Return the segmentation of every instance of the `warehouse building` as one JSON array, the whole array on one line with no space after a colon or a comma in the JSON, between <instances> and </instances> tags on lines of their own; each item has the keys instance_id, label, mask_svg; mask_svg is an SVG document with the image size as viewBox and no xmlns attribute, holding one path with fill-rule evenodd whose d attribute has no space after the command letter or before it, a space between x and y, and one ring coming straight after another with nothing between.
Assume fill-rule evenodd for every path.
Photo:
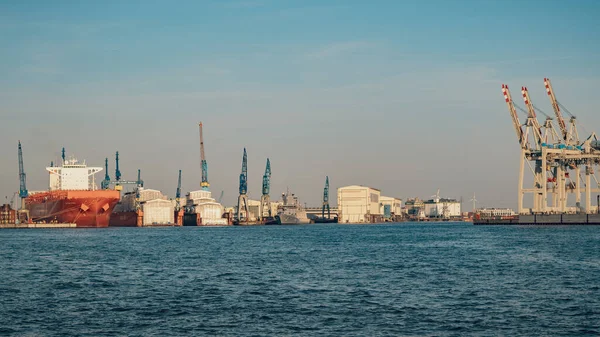
<instances>
[{"instance_id":1,"label":"warehouse building","mask_svg":"<svg viewBox=\"0 0 600 337\"><path fill-rule=\"evenodd\" d=\"M428 200L424 202L424 212L426 217L431 218L440 218L444 219L461 218L461 207L460 202L454 199L438 198L433 198L435 199Z\"/></svg>"},{"instance_id":2,"label":"warehouse building","mask_svg":"<svg viewBox=\"0 0 600 337\"><path fill-rule=\"evenodd\" d=\"M201 224L204 225L227 225L228 221L225 217L223 219L224 207L213 198L210 191L200 190L189 192L186 196L186 207L190 213L200 214ZM195 219L196 225L199 225Z\"/></svg>"},{"instance_id":3,"label":"warehouse building","mask_svg":"<svg viewBox=\"0 0 600 337\"><path fill-rule=\"evenodd\" d=\"M397 221L401 218L402 208L402 203L401 199L395 198L394 197L381 196L380 201L382 209L381 212L383 216L386 221Z\"/></svg>"},{"instance_id":4,"label":"warehouse building","mask_svg":"<svg viewBox=\"0 0 600 337\"><path fill-rule=\"evenodd\" d=\"M383 219L380 202L381 194L380 190L374 188L356 185L342 187L337 189L337 198L340 223L370 223L381 222Z\"/></svg>"}]
</instances>

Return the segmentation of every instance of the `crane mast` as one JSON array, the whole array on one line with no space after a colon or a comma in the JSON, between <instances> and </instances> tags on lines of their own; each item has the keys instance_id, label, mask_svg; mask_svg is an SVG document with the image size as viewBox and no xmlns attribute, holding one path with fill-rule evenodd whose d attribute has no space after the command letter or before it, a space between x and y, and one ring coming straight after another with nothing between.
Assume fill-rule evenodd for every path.
<instances>
[{"instance_id":1,"label":"crane mast","mask_svg":"<svg viewBox=\"0 0 600 337\"><path fill-rule=\"evenodd\" d=\"M267 159L265 172L263 176L262 190L262 194L260 203L259 220L266 216L271 218L272 214L270 204L270 195L269 197L270 189L270 184L271 170L270 161L268 157Z\"/></svg>"},{"instance_id":2,"label":"crane mast","mask_svg":"<svg viewBox=\"0 0 600 337\"><path fill-rule=\"evenodd\" d=\"M144 183L142 179L141 178L141 171L139 168L138 170L137 183L138 187L143 187Z\"/></svg>"},{"instance_id":3,"label":"crane mast","mask_svg":"<svg viewBox=\"0 0 600 337\"><path fill-rule=\"evenodd\" d=\"M330 219L330 214L329 195L329 182L328 177L327 175L324 190L323 199L322 214L322 218L325 218L325 209L327 209L327 218Z\"/></svg>"},{"instance_id":4,"label":"crane mast","mask_svg":"<svg viewBox=\"0 0 600 337\"><path fill-rule=\"evenodd\" d=\"M19 195L22 200L21 207L21 209L24 209L24 199L28 197L28 191L26 187L26 174L24 170L23 158L22 147L20 140L18 143L18 156L19 172L19 176L20 186Z\"/></svg>"},{"instance_id":5,"label":"crane mast","mask_svg":"<svg viewBox=\"0 0 600 337\"><path fill-rule=\"evenodd\" d=\"M527 145L524 132L523 133L522 125L519 120L511 95L509 90L508 85L502 84L502 91L510 113L517 136L519 143L523 149L527 149Z\"/></svg>"},{"instance_id":6,"label":"crane mast","mask_svg":"<svg viewBox=\"0 0 600 337\"><path fill-rule=\"evenodd\" d=\"M239 179L239 193L237 209L237 221L240 222L242 221L242 207L245 211L246 223L249 219L248 201L247 192L247 153L245 147L244 150L242 164L242 170Z\"/></svg>"},{"instance_id":7,"label":"crane mast","mask_svg":"<svg viewBox=\"0 0 600 337\"><path fill-rule=\"evenodd\" d=\"M116 166L115 171L115 179L117 182L120 181L121 177L121 173L119 167L119 153L117 150L115 157Z\"/></svg>"},{"instance_id":8,"label":"crane mast","mask_svg":"<svg viewBox=\"0 0 600 337\"><path fill-rule=\"evenodd\" d=\"M244 194L244 196L247 192L247 153L245 147L244 150L242 164L242 169L239 180L239 191L240 195Z\"/></svg>"},{"instance_id":9,"label":"crane mast","mask_svg":"<svg viewBox=\"0 0 600 337\"><path fill-rule=\"evenodd\" d=\"M178 178L178 182L176 192L176 203L175 210L178 211L181 209L180 201L181 195L181 175L182 171L180 169L179 171Z\"/></svg>"},{"instance_id":10,"label":"crane mast","mask_svg":"<svg viewBox=\"0 0 600 337\"><path fill-rule=\"evenodd\" d=\"M203 136L203 125L200 121L199 126L200 144L201 166L201 175L202 173L201 188L203 190L208 191L210 185L208 181L207 163L206 160L204 147Z\"/></svg>"},{"instance_id":11,"label":"crane mast","mask_svg":"<svg viewBox=\"0 0 600 337\"><path fill-rule=\"evenodd\" d=\"M104 189L108 189L110 184L110 177L108 171L108 158L105 158L105 177L103 181L101 183L101 188Z\"/></svg>"}]
</instances>

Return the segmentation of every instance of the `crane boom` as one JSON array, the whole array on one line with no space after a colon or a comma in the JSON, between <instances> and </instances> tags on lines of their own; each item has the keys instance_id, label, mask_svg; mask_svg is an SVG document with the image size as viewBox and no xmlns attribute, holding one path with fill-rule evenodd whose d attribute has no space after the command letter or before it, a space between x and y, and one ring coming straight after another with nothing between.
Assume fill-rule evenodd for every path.
<instances>
[{"instance_id":1,"label":"crane boom","mask_svg":"<svg viewBox=\"0 0 600 337\"><path fill-rule=\"evenodd\" d=\"M564 140L567 141L568 135L568 131L564 119L560 110L560 106L556 98L549 78L544 78L544 82L546 90L551 102L554 111L557 118L558 123Z\"/></svg>"},{"instance_id":2,"label":"crane boom","mask_svg":"<svg viewBox=\"0 0 600 337\"><path fill-rule=\"evenodd\" d=\"M537 144L541 144L543 141L541 130L541 126L538 121L536 116L535 109L530 99L527 87L522 86L522 91L523 99L528 111L528 121L531 121L534 131L534 136L536 140Z\"/></svg>"},{"instance_id":3,"label":"crane boom","mask_svg":"<svg viewBox=\"0 0 600 337\"><path fill-rule=\"evenodd\" d=\"M19 194L20 198L27 198L28 196L28 191L26 187L26 174L24 171L22 148L21 142L19 140L18 145L18 153L19 175L20 187Z\"/></svg>"},{"instance_id":4,"label":"crane boom","mask_svg":"<svg viewBox=\"0 0 600 337\"><path fill-rule=\"evenodd\" d=\"M519 143L523 149L527 147L524 133L520 122L509 90L508 85L502 84L502 91L510 113L517 136Z\"/></svg>"},{"instance_id":5,"label":"crane boom","mask_svg":"<svg viewBox=\"0 0 600 337\"><path fill-rule=\"evenodd\" d=\"M204 190L208 191L210 185L208 181L207 163L206 160L204 147L203 136L203 125L201 121L199 124L200 146L201 168L201 176L202 174L201 186L202 190Z\"/></svg>"}]
</instances>

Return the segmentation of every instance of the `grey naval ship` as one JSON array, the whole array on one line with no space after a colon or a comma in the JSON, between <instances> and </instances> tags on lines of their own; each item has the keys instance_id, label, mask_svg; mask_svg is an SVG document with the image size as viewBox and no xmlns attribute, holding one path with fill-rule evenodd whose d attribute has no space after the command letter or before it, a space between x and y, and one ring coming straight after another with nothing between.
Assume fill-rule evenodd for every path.
<instances>
[{"instance_id":1,"label":"grey naval ship","mask_svg":"<svg viewBox=\"0 0 600 337\"><path fill-rule=\"evenodd\" d=\"M310 220L307 216L305 209L303 208L298 200L298 197L293 194L290 194L288 190L286 193L282 193L283 204L279 206L277 214L280 219L281 224L309 224Z\"/></svg>"}]
</instances>

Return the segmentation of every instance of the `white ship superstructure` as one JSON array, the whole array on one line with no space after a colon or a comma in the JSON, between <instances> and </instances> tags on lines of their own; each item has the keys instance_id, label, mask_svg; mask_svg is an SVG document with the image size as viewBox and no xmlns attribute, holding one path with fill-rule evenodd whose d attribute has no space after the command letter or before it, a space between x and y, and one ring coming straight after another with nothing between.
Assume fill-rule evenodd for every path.
<instances>
[{"instance_id":1,"label":"white ship superstructure","mask_svg":"<svg viewBox=\"0 0 600 337\"><path fill-rule=\"evenodd\" d=\"M46 167L46 169L50 174L49 188L51 191L56 190L97 190L94 175L103 170L101 167L88 167L84 161L80 163L76 158L72 157L63 161L63 165L60 167Z\"/></svg>"}]
</instances>

